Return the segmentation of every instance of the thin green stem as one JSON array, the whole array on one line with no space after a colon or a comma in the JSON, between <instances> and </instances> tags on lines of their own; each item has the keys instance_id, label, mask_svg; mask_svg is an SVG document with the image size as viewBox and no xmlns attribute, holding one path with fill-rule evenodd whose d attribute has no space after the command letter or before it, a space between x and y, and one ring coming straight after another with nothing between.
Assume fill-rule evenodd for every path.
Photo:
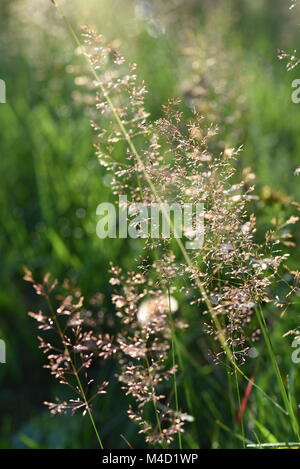
<instances>
[{"instance_id":1,"label":"thin green stem","mask_svg":"<svg viewBox=\"0 0 300 469\"><path fill-rule=\"evenodd\" d=\"M218 420L217 419L216 424L221 428L232 435L239 440L243 442L244 446L247 443L251 445L254 443L250 440L246 438L245 438L238 434L234 432L227 426L220 421Z\"/></svg>"},{"instance_id":2,"label":"thin green stem","mask_svg":"<svg viewBox=\"0 0 300 469\"><path fill-rule=\"evenodd\" d=\"M236 368L234 371L235 377L236 391L237 389L238 405L239 411L241 411L241 401L239 385ZM243 447L245 450L245 439L244 424L243 417L241 414L241 418L240 423L241 423Z\"/></svg>"},{"instance_id":3,"label":"thin green stem","mask_svg":"<svg viewBox=\"0 0 300 469\"><path fill-rule=\"evenodd\" d=\"M179 416L179 411L178 390L177 385L176 370L175 372L176 367L175 348L176 336L173 318L172 316L171 305L170 291L169 286L167 290L168 292L168 312L169 322L171 330L171 343L172 361L172 365L174 369L173 378L174 391L175 403L176 412ZM182 439L180 429L178 432L178 439L179 449L182 449Z\"/></svg>"},{"instance_id":4,"label":"thin green stem","mask_svg":"<svg viewBox=\"0 0 300 469\"><path fill-rule=\"evenodd\" d=\"M161 424L160 420L159 413L155 397L153 397L152 401L156 418L157 425L160 435L162 432ZM147 358L147 354L145 358L149 374L149 378L150 376L150 365L148 357ZM155 390L156 389L152 388L153 395L155 394ZM164 445L161 446L164 448Z\"/></svg>"},{"instance_id":5,"label":"thin green stem","mask_svg":"<svg viewBox=\"0 0 300 469\"><path fill-rule=\"evenodd\" d=\"M298 422L294 412L294 410L287 393L281 374L275 355L272 343L269 334L267 326L261 307L260 306L256 308L256 313L260 327L262 331L263 335L272 364L275 372L280 390L287 414L288 414L291 420L291 424L294 432L297 438L300 439Z\"/></svg>"}]
</instances>

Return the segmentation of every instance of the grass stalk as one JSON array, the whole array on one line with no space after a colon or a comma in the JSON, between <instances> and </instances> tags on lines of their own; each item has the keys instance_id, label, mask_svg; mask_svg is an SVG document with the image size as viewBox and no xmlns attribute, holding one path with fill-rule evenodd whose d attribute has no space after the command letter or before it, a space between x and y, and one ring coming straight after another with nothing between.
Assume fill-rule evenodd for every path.
<instances>
[{"instance_id":1,"label":"grass stalk","mask_svg":"<svg viewBox=\"0 0 300 469\"><path fill-rule=\"evenodd\" d=\"M103 443L96 425L94 418L90 409L86 394L82 385L81 380L71 356L70 352L66 344L63 332L60 325L53 308L50 299L48 295L46 298L48 305L50 311L58 333L60 337L68 361L71 367L81 393L81 395L84 401L86 410L98 441L99 445L102 450L104 449Z\"/></svg>"},{"instance_id":2,"label":"grass stalk","mask_svg":"<svg viewBox=\"0 0 300 469\"><path fill-rule=\"evenodd\" d=\"M290 400L283 381L282 377L276 358L274 350L269 334L266 322L263 313L262 309L259 305L256 309L256 313L260 327L262 331L263 335L267 348L269 356L273 366L278 383L281 394L287 413L290 417L291 423L295 436L300 440L299 427L297 419L294 412L293 406Z\"/></svg>"},{"instance_id":3,"label":"grass stalk","mask_svg":"<svg viewBox=\"0 0 300 469\"><path fill-rule=\"evenodd\" d=\"M168 287L168 313L169 323L171 330L171 343L172 361L172 365L174 369L176 366L176 362L175 353L177 352L176 347L176 335L173 318L172 316L171 305L170 290ZM176 413L179 414L179 408L178 393L177 382L176 373L174 370L173 379L175 403L175 405ZM181 433L182 432L178 431L178 439L179 449L182 449L182 438Z\"/></svg>"}]
</instances>

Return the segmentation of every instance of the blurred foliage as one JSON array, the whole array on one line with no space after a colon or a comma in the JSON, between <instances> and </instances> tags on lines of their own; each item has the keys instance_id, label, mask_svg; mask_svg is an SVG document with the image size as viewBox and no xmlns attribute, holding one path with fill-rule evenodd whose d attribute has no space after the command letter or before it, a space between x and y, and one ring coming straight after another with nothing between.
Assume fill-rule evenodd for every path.
<instances>
[{"instance_id":1,"label":"blurred foliage","mask_svg":"<svg viewBox=\"0 0 300 469\"><path fill-rule=\"evenodd\" d=\"M60 278L67 276L79 283L85 296L100 291L106 294L106 308L110 311L108 276L109 260L127 268L132 267L141 247L129 241L112 240L108 243L96 237L96 207L101 202L111 200L110 179L98 164L93 152L93 138L86 105L74 80L74 72L80 63L74 54L73 44L49 0L2 0L0 8L0 43L1 53L0 76L7 84L7 104L0 105L1 153L1 245L0 335L7 343L7 365L0 365L0 447L53 448L94 447L96 443L88 421L80 418L51 417L43 407L43 402L60 392L42 367L43 359L37 347L36 331L26 312L39 307L30 289L23 283L21 267L27 265L40 275L48 270ZM289 212L289 199L300 200L299 180L292 174L300 161L299 108L291 102L291 82L297 75L297 70L288 74L276 54L278 48L293 50L299 41L298 10L288 11L288 3L281 0L194 0L110 0L62 2L76 29L85 22L118 43L131 59L137 63L140 75L150 90L146 104L154 119L160 117L162 104L172 97L184 94L183 107L188 116L190 104L198 106L200 112L215 113L220 128L222 144L229 146L243 144L244 150L238 163L240 170L251 167L256 176L257 192L263 197L256 208L260 229L269 228L271 218ZM217 420L234 429L235 404L225 407L224 394L226 379L220 367L213 367L206 359L206 337L200 329L189 332L184 348L194 414L201 423L201 435L195 426L187 436L185 444L194 447L200 441L203 447L237 447L241 444L232 431L228 434ZM126 447L119 429L134 446L141 444L135 427L126 420L126 403L117 383L113 383L109 394L95 411L107 447ZM291 362L290 338L282 339L284 333L298 325L299 310L293 309L282 321L270 310L270 325L275 324L272 335L279 361L288 369L291 389L298 398L300 387L295 366ZM285 439L290 431L286 422L261 394L255 391L255 398L251 402L253 413L259 413L259 424L249 415L249 426L263 441L267 427L279 439ZM266 367L265 351L261 345L259 357L248 364L247 375L255 374L258 384L276 399L276 386L272 371ZM299 263L299 229L295 234L298 247L292 250L292 265ZM188 345L197 342L198 349L190 357ZM236 393L229 385L227 389L229 398ZM187 307L186 317L196 314Z\"/></svg>"}]
</instances>

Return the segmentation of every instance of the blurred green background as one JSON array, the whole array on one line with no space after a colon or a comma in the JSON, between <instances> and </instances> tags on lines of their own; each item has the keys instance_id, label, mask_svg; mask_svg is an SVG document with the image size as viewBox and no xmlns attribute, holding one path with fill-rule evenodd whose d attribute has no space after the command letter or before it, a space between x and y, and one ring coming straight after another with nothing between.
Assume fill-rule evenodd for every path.
<instances>
[{"instance_id":1,"label":"blurred green background","mask_svg":"<svg viewBox=\"0 0 300 469\"><path fill-rule=\"evenodd\" d=\"M139 252L135 244L118 240L99 240L96 236L96 207L100 202L112 200L110 179L99 165L93 153L89 103L76 76L80 63L74 55L73 44L50 0L0 0L0 78L6 81L8 103L0 104L1 202L0 338L7 343L7 364L0 364L0 448L62 448L95 447L96 442L88 421L79 417L51 417L43 405L43 400L51 400L60 390L43 368L43 357L38 348L35 326L26 313L39 305L31 290L22 280L22 265L27 265L40 275L48 271L60 278L68 276L79 284L86 296L101 290L109 298L108 271L109 260L127 268L133 265ZM277 49L294 50L299 42L299 7L290 12L288 0L171 0L167 2L158 0L77 0L61 2L76 29L85 24L94 26L110 40L116 40L126 55L138 65L138 71L148 88L147 107L154 119L160 117L162 105L171 97L181 96L185 107L196 106L207 121L214 120L220 127L220 145L245 147L237 166L241 172L251 167L256 176L257 192L262 198L256 207L259 229L265 230L272 216L288 213L290 199L300 200L299 178L292 174L300 164L300 107L291 102L292 80L299 77L300 70L288 73L277 57ZM192 447L197 440L203 447L239 447L240 441L215 421L231 426L230 412L223 400L224 374L207 360L205 352L205 336L199 328L197 359L186 371L194 386L194 406L201 423L191 434L188 444ZM94 409L107 447L126 447L119 432L136 445L141 444L135 426L126 421L126 401L117 383L113 383L109 395ZM282 321L271 313L270 320L274 324L273 337L280 362L286 366L294 394L299 397L299 368L291 363L291 338L282 339L282 334L299 324L299 309L293 308ZM279 440L289 436L288 424L257 394L253 405L260 417L260 425L250 418L249 422L263 441L269 428ZM249 376L257 367L259 385L278 398L273 374L264 365L263 347L256 364L251 360L246 369ZM299 264L299 230L295 229L297 247L291 251L293 266Z\"/></svg>"}]
</instances>

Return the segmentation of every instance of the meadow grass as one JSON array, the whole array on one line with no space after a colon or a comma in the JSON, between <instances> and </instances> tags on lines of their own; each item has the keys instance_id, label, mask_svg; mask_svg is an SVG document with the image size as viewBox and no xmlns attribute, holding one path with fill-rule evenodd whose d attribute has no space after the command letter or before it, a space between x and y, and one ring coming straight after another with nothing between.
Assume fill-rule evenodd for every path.
<instances>
[{"instance_id":1,"label":"meadow grass","mask_svg":"<svg viewBox=\"0 0 300 469\"><path fill-rule=\"evenodd\" d=\"M42 402L59 392L57 388L40 369L41 363L31 322L26 318L26 311L35 307L36 301L21 280L21 266L25 264L40 273L48 271L61 278L66 275L78 282L86 296L99 289L109 297L112 292L107 271L110 260L130 270L142 248L140 244L113 239L109 245L95 236L95 208L100 201L113 200L109 180L93 155L92 136L84 103L74 101L73 75L64 70L72 54L72 45L67 45L67 52L48 31L44 31L39 53L43 57L43 46L52 51L50 57L58 58L54 68L51 60L31 59L32 43L10 53L13 57L1 71L7 81L10 99L0 110L2 166L2 265L1 314L0 333L7 342L11 366L1 367L0 375L5 387L1 391L2 425L0 442L3 447L89 447L97 445L89 424L76 416L66 427L70 437L60 428L60 438L54 437L64 417L49 418L43 409ZM258 312L265 340L256 345L259 355L241 368L247 377L254 376L257 388L253 387L243 429L236 421L236 413L248 382L239 373L234 374L229 362L227 375L223 365L212 365L207 358L207 338L200 330L173 336L173 346L180 369L174 382L174 398L196 418L182 438L183 447L239 448L247 445L294 441L297 435L297 418L290 409L297 407L300 388L296 365L291 362L291 337L281 338L287 331L298 327L299 306L294 305L282 320L270 305L265 310L269 328ZM245 144L239 170L251 166L256 175L258 190L263 196L258 211L259 235L275 214L289 213L286 197L299 200L299 183L292 173L299 163L298 107L290 101L290 83L297 73L287 74L282 63L277 61L276 49L283 46L294 48L294 37L286 37L283 24L268 2L261 2L262 6L252 9L244 2L232 2L240 16L235 28L231 47L243 51L243 64L238 65L247 73L246 109L238 123L243 139L235 141L228 130L228 144ZM126 13L121 9L114 28L105 28L104 20L97 25L97 29L120 39L131 59L136 61L150 91L146 104L154 119L161 116L161 105L178 94L182 77L188 78L191 71L187 68L177 71L182 60L183 35L170 26L166 35L156 37L150 33L146 22L138 21L139 33L126 38ZM93 409L107 447L126 446L116 429L121 426L126 439L138 447L144 444L132 423L127 423L125 413L127 400L121 401L117 382L113 382L105 406ZM82 16L79 12L72 19L76 25L89 21L96 5L92 2ZM33 368L37 374L26 388L23 400L16 406L18 391ZM197 316L196 310L186 305L182 307L184 317L193 324ZM291 266L298 267L299 247L291 250ZM105 7L106 15L112 19L115 11L102 2L97 11ZM255 34L250 40L248 34L253 21L258 19ZM199 23L200 32L208 13L203 5L204 15ZM291 421L273 402L290 412ZM110 300L106 300L105 309L112 315ZM31 389L38 389L38 394L33 398ZM195 340L199 347L190 352ZM295 230L295 238L299 243L299 232ZM226 142L226 125L223 132Z\"/></svg>"}]
</instances>

